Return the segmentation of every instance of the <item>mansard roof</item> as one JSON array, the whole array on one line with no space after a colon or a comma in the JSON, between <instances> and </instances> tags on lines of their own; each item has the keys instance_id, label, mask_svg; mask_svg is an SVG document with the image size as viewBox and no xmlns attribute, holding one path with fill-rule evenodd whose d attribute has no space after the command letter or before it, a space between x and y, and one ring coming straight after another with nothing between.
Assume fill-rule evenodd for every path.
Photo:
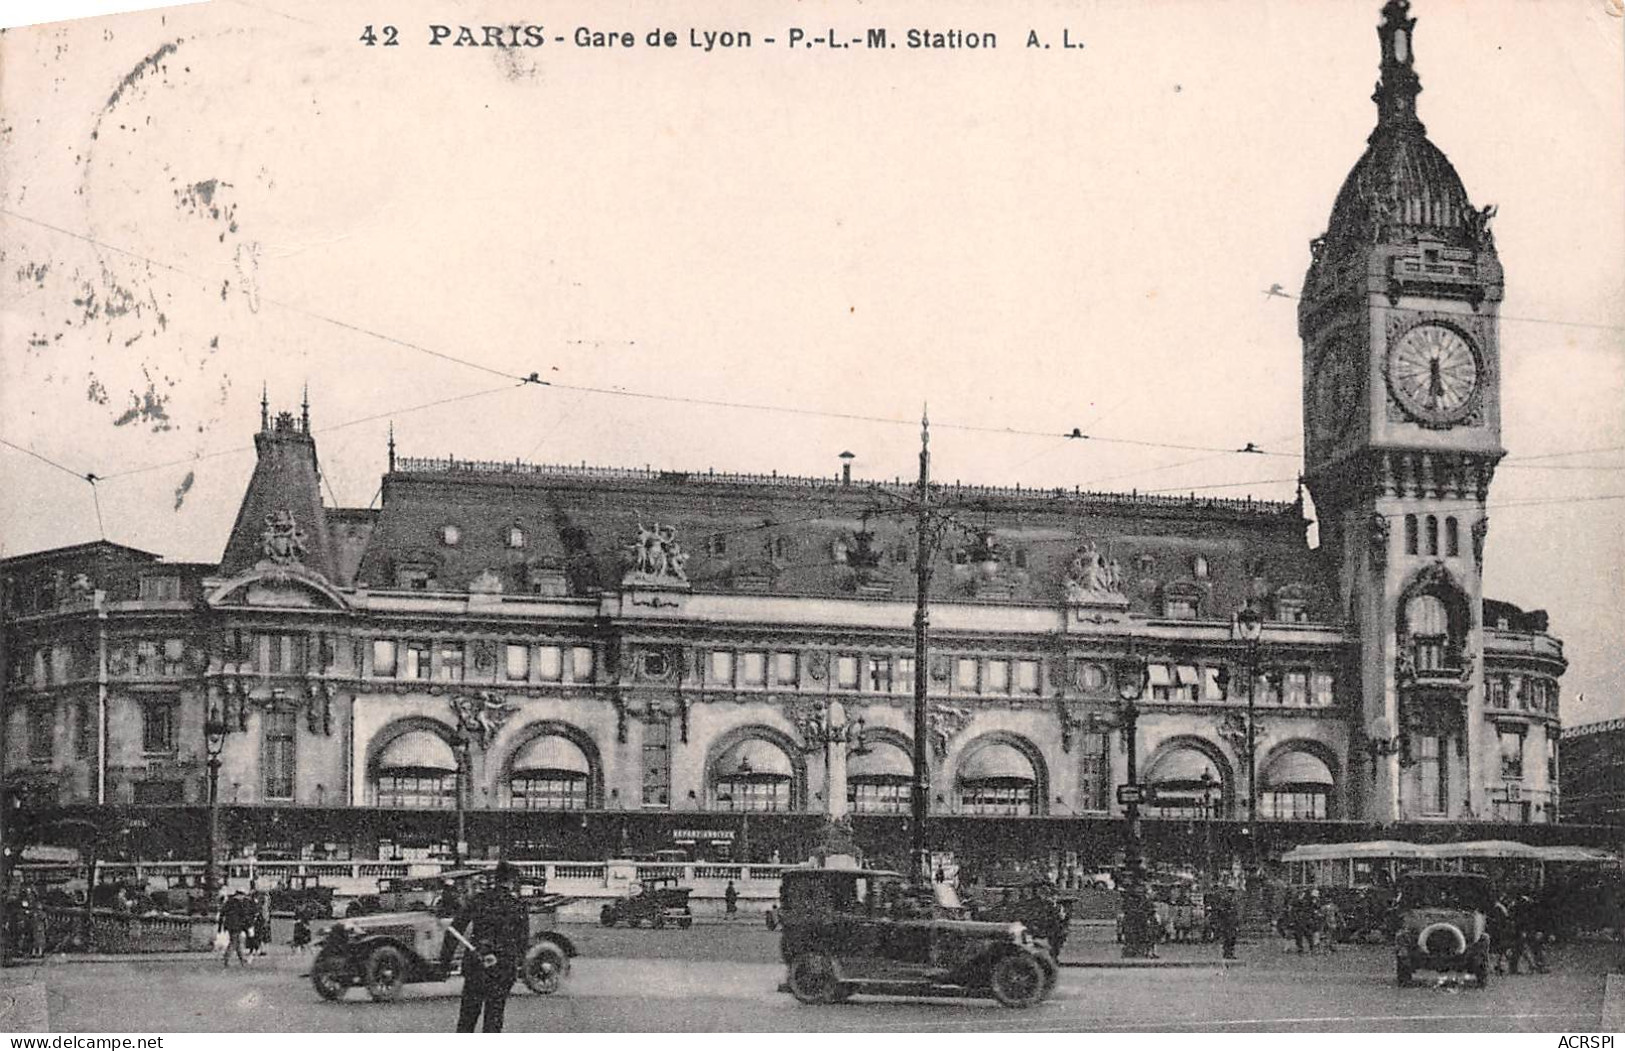
<instances>
[{"instance_id":1,"label":"mansard roof","mask_svg":"<svg viewBox=\"0 0 1625 1051\"><path fill-rule=\"evenodd\" d=\"M353 582L376 588L398 587L402 569L428 578L429 590L527 592L548 576L578 596L616 588L635 564L634 543L641 527L671 526L685 555L687 585L695 591L914 599L914 519L903 508L912 486L771 475L736 475L402 458L383 482L383 508L370 524ZM940 488L938 498L966 528L947 530L931 581L933 599L1055 604L1063 600L1076 555L1091 540L1106 562L1114 562L1128 608L1157 616L1168 593L1197 598L1203 618L1227 615L1250 599L1266 600L1280 593L1328 615L1331 588L1307 543L1301 504L1244 500L955 485ZM987 558L985 531L998 558Z\"/></svg>"}]
</instances>

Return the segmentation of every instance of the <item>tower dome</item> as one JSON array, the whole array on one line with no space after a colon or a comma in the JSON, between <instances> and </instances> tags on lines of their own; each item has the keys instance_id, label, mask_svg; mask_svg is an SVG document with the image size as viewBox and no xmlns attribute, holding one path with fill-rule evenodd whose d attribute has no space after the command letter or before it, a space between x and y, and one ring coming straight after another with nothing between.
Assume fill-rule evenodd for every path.
<instances>
[{"instance_id":1,"label":"tower dome","mask_svg":"<svg viewBox=\"0 0 1625 1051\"><path fill-rule=\"evenodd\" d=\"M1367 150L1349 173L1335 201L1322 247L1336 250L1359 244L1408 242L1423 237L1466 248L1488 248L1488 219L1493 210L1474 210L1461 179L1443 152L1427 138L1425 128L1416 115L1415 99L1422 89L1413 65L1412 32L1415 20L1408 17L1409 0L1388 0L1378 32L1382 50L1381 78L1373 96L1379 111L1378 123L1369 138Z\"/></svg>"}]
</instances>

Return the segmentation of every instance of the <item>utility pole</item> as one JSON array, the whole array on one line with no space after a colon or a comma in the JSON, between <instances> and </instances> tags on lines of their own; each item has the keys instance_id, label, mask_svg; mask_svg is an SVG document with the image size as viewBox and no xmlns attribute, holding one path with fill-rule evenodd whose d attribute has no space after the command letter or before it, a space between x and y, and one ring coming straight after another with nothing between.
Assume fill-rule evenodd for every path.
<instances>
[{"instance_id":1,"label":"utility pole","mask_svg":"<svg viewBox=\"0 0 1625 1051\"><path fill-rule=\"evenodd\" d=\"M928 695L929 680L928 657L929 589L931 570L930 473L928 412L923 412L916 517L916 577L917 593L914 623L915 660L913 738L914 751L913 760L914 783L911 798L912 849L916 879L925 884L931 879L926 832L930 786Z\"/></svg>"}]
</instances>

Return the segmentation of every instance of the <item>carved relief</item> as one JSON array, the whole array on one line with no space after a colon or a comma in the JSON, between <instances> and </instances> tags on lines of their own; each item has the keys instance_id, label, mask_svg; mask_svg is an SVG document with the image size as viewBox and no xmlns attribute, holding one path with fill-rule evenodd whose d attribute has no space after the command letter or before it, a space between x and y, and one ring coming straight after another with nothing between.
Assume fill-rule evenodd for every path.
<instances>
[{"instance_id":1,"label":"carved relief","mask_svg":"<svg viewBox=\"0 0 1625 1051\"><path fill-rule=\"evenodd\" d=\"M477 640L472 643L472 659L475 670L482 676L488 676L494 673L496 666L496 644L490 640Z\"/></svg>"},{"instance_id":2,"label":"carved relief","mask_svg":"<svg viewBox=\"0 0 1625 1051\"><path fill-rule=\"evenodd\" d=\"M290 510L280 509L264 515L265 527L261 535L261 551L265 560L278 565L291 565L301 562L306 552L305 543L307 535L298 525Z\"/></svg>"},{"instance_id":3,"label":"carved relief","mask_svg":"<svg viewBox=\"0 0 1625 1051\"><path fill-rule=\"evenodd\" d=\"M647 528L640 521L636 540L629 546L634 558L633 568L626 574L623 584L685 585L689 582L684 568L690 556L683 552L676 538L676 526L656 524Z\"/></svg>"},{"instance_id":4,"label":"carved relief","mask_svg":"<svg viewBox=\"0 0 1625 1051\"><path fill-rule=\"evenodd\" d=\"M940 759L946 756L951 741L969 724L973 717L971 711L965 707L947 704L932 704L928 714L931 745L936 756Z\"/></svg>"},{"instance_id":5,"label":"carved relief","mask_svg":"<svg viewBox=\"0 0 1625 1051\"><path fill-rule=\"evenodd\" d=\"M462 730L477 740L482 748L487 748L514 709L505 697L490 691L481 691L474 695L453 695L448 700Z\"/></svg>"},{"instance_id":6,"label":"carved relief","mask_svg":"<svg viewBox=\"0 0 1625 1051\"><path fill-rule=\"evenodd\" d=\"M1370 561L1375 568L1382 568L1387 565L1391 539L1391 523L1385 514L1373 513L1368 520L1368 540Z\"/></svg>"},{"instance_id":7,"label":"carved relief","mask_svg":"<svg viewBox=\"0 0 1625 1051\"><path fill-rule=\"evenodd\" d=\"M310 682L308 686L307 699L305 707L307 732L331 737L333 724L332 709L336 693L336 687L329 683Z\"/></svg>"},{"instance_id":8,"label":"carved relief","mask_svg":"<svg viewBox=\"0 0 1625 1051\"><path fill-rule=\"evenodd\" d=\"M814 651L808 654L808 674L814 681L823 682L828 674L828 654L822 651Z\"/></svg>"},{"instance_id":9,"label":"carved relief","mask_svg":"<svg viewBox=\"0 0 1625 1051\"><path fill-rule=\"evenodd\" d=\"M1066 598L1069 604L1083 604L1098 602L1120 603L1126 601L1122 588L1121 568L1116 560L1108 560L1094 541L1090 539L1073 556L1065 578Z\"/></svg>"},{"instance_id":10,"label":"carved relief","mask_svg":"<svg viewBox=\"0 0 1625 1051\"><path fill-rule=\"evenodd\" d=\"M1475 563L1481 570L1483 563L1483 553L1489 527L1489 520L1487 514L1477 520L1474 524L1471 531L1472 547Z\"/></svg>"}]
</instances>

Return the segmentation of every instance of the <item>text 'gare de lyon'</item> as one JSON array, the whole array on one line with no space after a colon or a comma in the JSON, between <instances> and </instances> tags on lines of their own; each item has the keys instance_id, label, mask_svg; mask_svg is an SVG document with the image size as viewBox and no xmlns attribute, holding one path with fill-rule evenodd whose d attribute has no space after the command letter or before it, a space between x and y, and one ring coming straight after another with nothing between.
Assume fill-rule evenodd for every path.
<instances>
[{"instance_id":1,"label":"text 'gare de lyon'","mask_svg":"<svg viewBox=\"0 0 1625 1051\"><path fill-rule=\"evenodd\" d=\"M567 35L550 33L540 24L478 25L429 24L424 38L430 46L520 48L537 48L552 43L591 49L674 48L682 46L703 50L744 49L765 45L795 48L833 48L894 49L900 44L907 49L990 50L998 47L998 36L995 32L954 29L909 28L899 35L885 28L868 28L851 34L829 28L822 31L792 27L773 37L742 30L689 28L677 30L654 27L645 32L577 26ZM397 26L367 25L359 38L366 45L396 46L403 40ZM1063 28L1060 39L1061 48L1080 48L1084 46ZM1048 47L1036 31L1027 32L1027 47Z\"/></svg>"}]
</instances>

